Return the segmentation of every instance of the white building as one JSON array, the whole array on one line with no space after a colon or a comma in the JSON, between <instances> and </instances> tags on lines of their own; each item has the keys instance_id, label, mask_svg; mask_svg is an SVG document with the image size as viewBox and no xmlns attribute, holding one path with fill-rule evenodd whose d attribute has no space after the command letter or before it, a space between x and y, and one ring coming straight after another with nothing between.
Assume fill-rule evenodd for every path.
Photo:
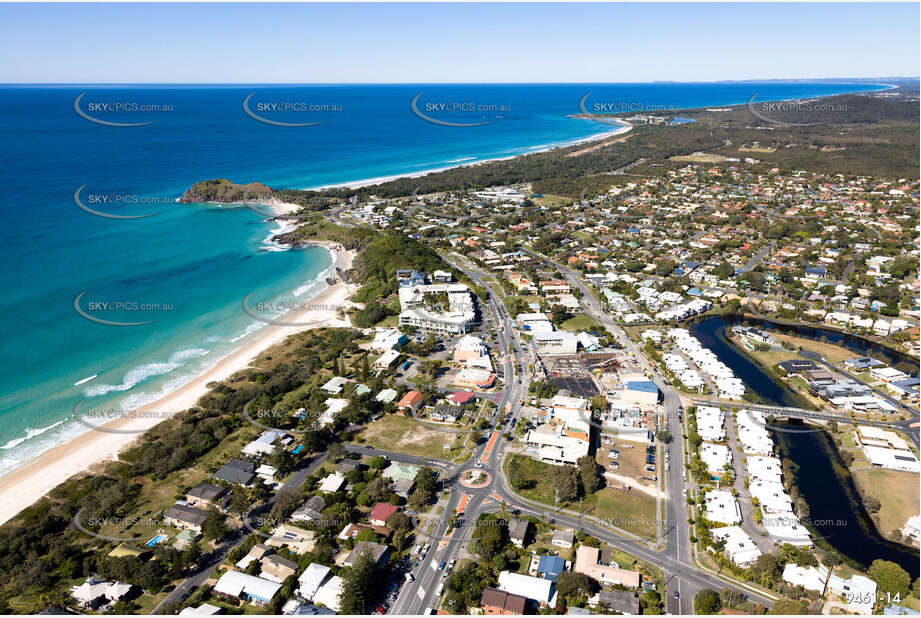
<instances>
[{"instance_id":1,"label":"white building","mask_svg":"<svg viewBox=\"0 0 921 618\"><path fill-rule=\"evenodd\" d=\"M746 532L739 526L728 526L711 530L711 536L718 542L724 542L724 550L727 556L736 565L745 567L754 563L761 554L761 552Z\"/></svg>"},{"instance_id":2,"label":"white building","mask_svg":"<svg viewBox=\"0 0 921 618\"><path fill-rule=\"evenodd\" d=\"M706 519L713 522L723 523L729 525L741 523L742 520L740 508L736 499L731 492L719 490L711 490L705 495Z\"/></svg>"},{"instance_id":3,"label":"white building","mask_svg":"<svg viewBox=\"0 0 921 618\"><path fill-rule=\"evenodd\" d=\"M563 331L538 331L532 333L531 336L539 354L546 356L553 355L573 355L577 353L578 347L578 339L574 334Z\"/></svg>"},{"instance_id":4,"label":"white building","mask_svg":"<svg viewBox=\"0 0 921 618\"><path fill-rule=\"evenodd\" d=\"M723 440L726 436L724 426L723 428L724 416L723 411L719 408L708 406L698 406L696 413L697 429L699 434L703 440L711 442L718 442Z\"/></svg>"},{"instance_id":5,"label":"white building","mask_svg":"<svg viewBox=\"0 0 921 618\"><path fill-rule=\"evenodd\" d=\"M730 449L727 446L704 443L701 445L700 454L701 459L706 465L708 470L712 475L717 477L722 475L726 466L732 466L732 457Z\"/></svg>"},{"instance_id":6,"label":"white building","mask_svg":"<svg viewBox=\"0 0 921 618\"><path fill-rule=\"evenodd\" d=\"M817 567L805 567L790 563L785 565L782 577L784 581L794 586L800 586L807 590L812 590L824 594L826 584L828 580L829 573L829 569L821 565Z\"/></svg>"},{"instance_id":7,"label":"white building","mask_svg":"<svg viewBox=\"0 0 921 618\"><path fill-rule=\"evenodd\" d=\"M328 576L331 570L329 567L316 563L311 563L298 578L299 587L298 592L298 596L307 601L312 601L314 596Z\"/></svg>"},{"instance_id":8,"label":"white building","mask_svg":"<svg viewBox=\"0 0 921 618\"><path fill-rule=\"evenodd\" d=\"M555 594L553 590L553 584L551 580L505 571L499 573L498 590L525 597L542 605L551 606L555 605Z\"/></svg>"},{"instance_id":9,"label":"white building","mask_svg":"<svg viewBox=\"0 0 921 618\"><path fill-rule=\"evenodd\" d=\"M913 540L915 542L921 541L921 516L917 515L911 515L906 522L901 531L904 538Z\"/></svg>"},{"instance_id":10,"label":"white building","mask_svg":"<svg viewBox=\"0 0 921 618\"><path fill-rule=\"evenodd\" d=\"M475 323L476 316L475 301L468 287L462 284L440 283L440 284L405 286L398 289L401 308L399 320L401 326L411 326L423 331L445 334L462 334L470 331Z\"/></svg>"},{"instance_id":11,"label":"white building","mask_svg":"<svg viewBox=\"0 0 921 618\"><path fill-rule=\"evenodd\" d=\"M866 577L854 574L848 580L833 574L828 581L828 594L835 593L843 599L849 610L862 615L870 615L877 600L877 586L876 582Z\"/></svg>"},{"instance_id":12,"label":"white building","mask_svg":"<svg viewBox=\"0 0 921 618\"><path fill-rule=\"evenodd\" d=\"M812 542L807 529L803 526L796 517L788 513L786 514L765 514L762 518L762 524L769 536L781 544L785 543L796 546L801 546L812 547Z\"/></svg>"},{"instance_id":13,"label":"white building","mask_svg":"<svg viewBox=\"0 0 921 618\"><path fill-rule=\"evenodd\" d=\"M312 603L321 605L338 612L340 611L340 598L343 587L343 581L341 577L337 576L332 576L322 584L313 596Z\"/></svg>"},{"instance_id":14,"label":"white building","mask_svg":"<svg viewBox=\"0 0 921 618\"><path fill-rule=\"evenodd\" d=\"M382 352L393 350L397 348L407 341L407 337L397 329L392 328L376 331L375 337L371 344L371 350Z\"/></svg>"},{"instance_id":15,"label":"white building","mask_svg":"<svg viewBox=\"0 0 921 618\"><path fill-rule=\"evenodd\" d=\"M282 586L281 584L233 570L229 570L222 575L213 589L214 593L262 605L269 603Z\"/></svg>"}]
</instances>

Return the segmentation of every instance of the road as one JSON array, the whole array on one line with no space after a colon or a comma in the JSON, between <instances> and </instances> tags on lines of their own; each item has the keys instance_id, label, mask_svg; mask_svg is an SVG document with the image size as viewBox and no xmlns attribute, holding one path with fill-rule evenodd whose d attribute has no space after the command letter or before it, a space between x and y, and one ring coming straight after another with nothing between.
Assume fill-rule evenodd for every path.
<instances>
[{"instance_id":1,"label":"road","mask_svg":"<svg viewBox=\"0 0 921 618\"><path fill-rule=\"evenodd\" d=\"M479 515L504 508L535 516L554 524L560 524L582 530L663 570L666 580L665 611L674 614L693 614L693 597L701 588L731 588L766 606L772 606L772 599L751 588L719 578L694 565L690 543L690 530L683 492L684 448L679 439L670 445L671 467L665 474L668 494L664 510L664 549L655 548L655 539L644 540L622 531L618 533L607 526L603 527L587 516L556 510L549 506L532 503L518 495L506 484L501 465L509 451L509 442L500 438L490 452L484 455L487 444L479 444L467 463L445 469L446 487L450 492L441 517L430 536L432 547L414 571L415 581L405 584L390 611L394 614L419 614L437 605L439 588L444 573L436 569L440 562L461 558ZM518 414L529 383L529 364L522 361L520 370L512 359L531 354L519 339L514 323L502 304L492 293L486 307L496 328L499 351L504 360L506 384L498 403L500 411L508 403L511 426ZM570 281L582 290L582 299L587 311L597 319L642 363L649 363L626 335L603 311L594 296L572 271L561 269ZM664 394L665 425L673 436L683 435L677 415L681 405L680 396L653 372L652 377ZM486 486L474 489L461 485L458 479L464 471L473 469L481 461L482 469L492 476ZM453 256L443 255L446 260L487 290L484 275L472 265ZM466 496L462 524L452 529L450 539L445 540L451 517L461 503L462 496ZM408 456L376 451L398 460Z\"/></svg>"},{"instance_id":2,"label":"road","mask_svg":"<svg viewBox=\"0 0 921 618\"><path fill-rule=\"evenodd\" d=\"M222 563L233 548L239 545L249 536L250 532L245 526L241 526L224 539L213 552L207 555L195 572L180 583L152 610L150 614L159 614L165 608L181 602L199 586L203 584L211 575L214 568ZM323 452L312 459L308 465L295 471L266 503L258 506L244 516L250 520L254 515L271 509L280 492L299 488L307 478L321 466L326 459L328 454Z\"/></svg>"}]
</instances>

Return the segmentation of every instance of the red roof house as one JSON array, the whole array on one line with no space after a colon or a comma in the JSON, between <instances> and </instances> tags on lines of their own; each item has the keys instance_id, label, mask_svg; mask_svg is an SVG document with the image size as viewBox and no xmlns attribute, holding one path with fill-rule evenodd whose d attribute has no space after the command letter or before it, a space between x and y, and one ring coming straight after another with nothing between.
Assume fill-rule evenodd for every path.
<instances>
[{"instance_id":1,"label":"red roof house","mask_svg":"<svg viewBox=\"0 0 921 618\"><path fill-rule=\"evenodd\" d=\"M375 526L385 526L387 520L394 514L399 511L399 507L383 502L378 502L372 509L369 515L369 522Z\"/></svg>"}]
</instances>

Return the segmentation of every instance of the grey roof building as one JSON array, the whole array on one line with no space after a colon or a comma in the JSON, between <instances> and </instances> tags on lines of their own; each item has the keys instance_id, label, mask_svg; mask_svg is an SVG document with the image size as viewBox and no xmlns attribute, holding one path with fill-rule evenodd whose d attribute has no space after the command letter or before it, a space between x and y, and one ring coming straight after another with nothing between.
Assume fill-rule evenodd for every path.
<instances>
[{"instance_id":1,"label":"grey roof building","mask_svg":"<svg viewBox=\"0 0 921 618\"><path fill-rule=\"evenodd\" d=\"M235 459L231 459L215 472L214 477L219 480L234 484L248 485L252 480L255 475L254 473L255 467L253 463Z\"/></svg>"}]
</instances>

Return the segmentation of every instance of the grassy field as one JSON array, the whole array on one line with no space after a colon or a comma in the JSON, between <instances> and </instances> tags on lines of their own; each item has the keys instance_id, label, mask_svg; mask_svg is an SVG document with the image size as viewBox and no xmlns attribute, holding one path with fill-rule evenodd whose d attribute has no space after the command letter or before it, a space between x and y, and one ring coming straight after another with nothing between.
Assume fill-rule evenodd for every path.
<instances>
[{"instance_id":1,"label":"grassy field","mask_svg":"<svg viewBox=\"0 0 921 618\"><path fill-rule=\"evenodd\" d=\"M881 510L873 516L881 532L887 536L904 525L909 516L919 513L920 509L918 475L907 472L879 469L852 470L855 481L862 496L871 495L880 500Z\"/></svg>"},{"instance_id":2,"label":"grassy field","mask_svg":"<svg viewBox=\"0 0 921 618\"><path fill-rule=\"evenodd\" d=\"M652 496L636 490L626 491L609 488L605 488L582 500L582 508L585 513L599 518L614 526L644 537L654 536L656 531L656 501ZM554 505L554 495L553 472L555 466L520 455L514 455L506 459L506 473L510 465L515 465L531 483L530 487L516 492L529 499L550 505ZM559 506L575 510L579 507L578 501L571 503L560 503Z\"/></svg>"},{"instance_id":3,"label":"grassy field","mask_svg":"<svg viewBox=\"0 0 921 618\"><path fill-rule=\"evenodd\" d=\"M561 324L562 329L569 331L600 331L601 327L594 319L589 316L582 314L572 317Z\"/></svg>"},{"instance_id":4,"label":"grassy field","mask_svg":"<svg viewBox=\"0 0 921 618\"><path fill-rule=\"evenodd\" d=\"M631 491L625 491L609 488L605 488L586 498L583 505L587 513L603 520L614 526L636 534L644 538L654 537L656 533L656 500L651 496L635 489Z\"/></svg>"},{"instance_id":5,"label":"grassy field","mask_svg":"<svg viewBox=\"0 0 921 618\"><path fill-rule=\"evenodd\" d=\"M800 358L796 351L792 351L784 349L769 352L765 352L746 350L749 355L755 358L764 365L768 367L772 367L783 361ZM741 346L739 339L735 337L729 338L737 345Z\"/></svg>"},{"instance_id":6,"label":"grassy field","mask_svg":"<svg viewBox=\"0 0 921 618\"><path fill-rule=\"evenodd\" d=\"M780 341L787 341L798 347L816 352L822 355L828 362L835 363L858 356L854 352L836 345L824 343L804 338L800 338L777 333L771 335Z\"/></svg>"},{"instance_id":7,"label":"grassy field","mask_svg":"<svg viewBox=\"0 0 921 618\"><path fill-rule=\"evenodd\" d=\"M356 436L355 442L372 446L379 449L426 457L451 460L458 456L465 448L465 438L470 434L453 434L425 428L422 424L411 418L395 415L388 415L371 423ZM449 445L448 449L443 448L445 444Z\"/></svg>"},{"instance_id":8,"label":"grassy field","mask_svg":"<svg viewBox=\"0 0 921 618\"><path fill-rule=\"evenodd\" d=\"M721 155L704 153L697 153L689 155L676 156L669 158L670 161L692 163L718 163L726 160L727 158Z\"/></svg>"},{"instance_id":9,"label":"grassy field","mask_svg":"<svg viewBox=\"0 0 921 618\"><path fill-rule=\"evenodd\" d=\"M509 467L513 465L523 473L523 477L532 483L530 487L520 490L516 490L519 494L529 499L548 504L553 504L555 494L553 480L553 471L555 466L521 455L512 455L505 460L505 471L507 476Z\"/></svg>"}]
</instances>

